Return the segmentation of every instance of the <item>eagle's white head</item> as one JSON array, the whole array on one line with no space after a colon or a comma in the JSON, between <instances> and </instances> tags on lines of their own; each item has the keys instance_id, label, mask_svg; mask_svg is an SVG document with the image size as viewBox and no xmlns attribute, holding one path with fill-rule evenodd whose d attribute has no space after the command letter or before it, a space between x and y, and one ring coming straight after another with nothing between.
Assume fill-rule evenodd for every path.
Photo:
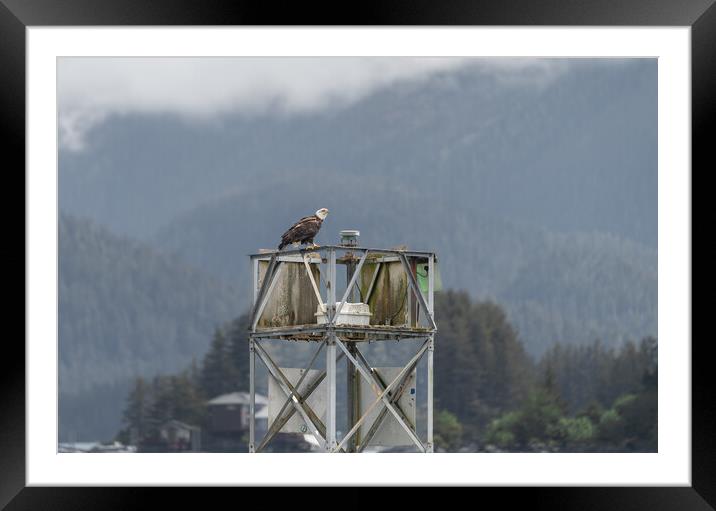
<instances>
[{"instance_id":1,"label":"eagle's white head","mask_svg":"<svg viewBox=\"0 0 716 511\"><path fill-rule=\"evenodd\" d=\"M326 208L322 208L318 210L317 210L315 214L316 216L322 220L324 220L327 216L329 212L330 211Z\"/></svg>"}]
</instances>

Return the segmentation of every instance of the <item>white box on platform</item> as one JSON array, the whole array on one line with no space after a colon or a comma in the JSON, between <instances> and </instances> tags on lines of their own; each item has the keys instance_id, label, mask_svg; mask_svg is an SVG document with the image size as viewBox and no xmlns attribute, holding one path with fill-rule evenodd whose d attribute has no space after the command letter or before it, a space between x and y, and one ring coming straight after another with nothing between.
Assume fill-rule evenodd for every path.
<instances>
[{"instance_id":1,"label":"white box on platform","mask_svg":"<svg viewBox=\"0 0 716 511\"><path fill-rule=\"evenodd\" d=\"M368 304L360 303L354 303L346 302L340 311L340 313L335 323L343 325L356 325L360 326L369 325L371 315ZM328 304L318 305L318 310L315 314L318 324L324 324L328 322L327 317L324 311ZM336 309L337 311L341 302L336 302Z\"/></svg>"}]
</instances>

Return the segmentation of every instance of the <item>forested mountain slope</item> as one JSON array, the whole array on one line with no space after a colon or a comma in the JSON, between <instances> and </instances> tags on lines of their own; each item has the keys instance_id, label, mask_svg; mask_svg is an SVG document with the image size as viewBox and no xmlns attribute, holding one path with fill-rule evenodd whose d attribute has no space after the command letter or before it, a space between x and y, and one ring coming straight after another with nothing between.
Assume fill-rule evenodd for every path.
<instances>
[{"instance_id":1,"label":"forested mountain slope","mask_svg":"<svg viewBox=\"0 0 716 511\"><path fill-rule=\"evenodd\" d=\"M205 352L214 329L220 324L240 314L236 290L167 257L142 243L117 237L87 221L60 214L59 230L59 388L64 397L82 394L88 397L101 390L105 395L113 395L113 387L125 384L136 376L177 370ZM61 432L64 418L71 420L71 414L61 415ZM108 404L118 409L117 402Z\"/></svg>"}]
</instances>

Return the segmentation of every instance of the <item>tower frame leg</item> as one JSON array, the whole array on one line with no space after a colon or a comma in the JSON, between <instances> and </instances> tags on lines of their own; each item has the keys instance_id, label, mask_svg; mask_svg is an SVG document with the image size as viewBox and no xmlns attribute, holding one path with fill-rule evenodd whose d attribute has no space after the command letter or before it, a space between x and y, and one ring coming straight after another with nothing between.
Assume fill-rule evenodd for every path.
<instances>
[{"instance_id":1,"label":"tower frame leg","mask_svg":"<svg viewBox=\"0 0 716 511\"><path fill-rule=\"evenodd\" d=\"M254 340L252 337L249 341L249 366L250 392L249 415L249 452L254 454L255 450L255 351Z\"/></svg>"},{"instance_id":2,"label":"tower frame leg","mask_svg":"<svg viewBox=\"0 0 716 511\"><path fill-rule=\"evenodd\" d=\"M327 383L326 420L326 451L331 452L337 447L336 436L336 348L335 335L331 332L326 342L326 379Z\"/></svg>"}]
</instances>

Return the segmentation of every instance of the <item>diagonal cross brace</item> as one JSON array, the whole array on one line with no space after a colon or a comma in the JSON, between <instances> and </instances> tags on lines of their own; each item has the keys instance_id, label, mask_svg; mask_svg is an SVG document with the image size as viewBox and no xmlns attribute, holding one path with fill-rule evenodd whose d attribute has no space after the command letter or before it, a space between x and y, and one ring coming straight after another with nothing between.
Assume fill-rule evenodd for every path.
<instances>
[{"instance_id":1,"label":"diagonal cross brace","mask_svg":"<svg viewBox=\"0 0 716 511\"><path fill-rule=\"evenodd\" d=\"M320 376L309 386L309 390L305 396L301 396L297 391L308 374L315 361L326 342L321 342L300 378L296 384L294 389L285 401L277 415L277 419L272 424L258 448L259 453L280 430L283 426L293 415L294 409L291 409L291 413L283 416L284 411L291 403L294 395L298 398L299 402L304 403L312 391L311 387L315 390L322 379Z\"/></svg>"},{"instance_id":2,"label":"diagonal cross brace","mask_svg":"<svg viewBox=\"0 0 716 511\"><path fill-rule=\"evenodd\" d=\"M419 301L420 305L429 321L430 325L433 330L437 330L437 327L432 314L421 292L413 274L410 268L410 265L405 254L401 252L398 254L401 260L407 275L409 284Z\"/></svg>"},{"instance_id":3,"label":"diagonal cross brace","mask_svg":"<svg viewBox=\"0 0 716 511\"><path fill-rule=\"evenodd\" d=\"M345 436L337 447L339 449L352 437L371 412L379 403L383 402L393 414L398 422L406 431L410 437L423 453L425 448L410 427L406 425L398 413L394 409L386 395L403 377L407 372L411 371L413 366L418 362L427 349L429 341L425 341L421 347L415 355L384 390L378 394L378 398L371 404L362 416ZM375 385L370 376L370 375L354 357L350 353L345 346L340 340L336 339L336 343L359 371L371 384Z\"/></svg>"},{"instance_id":4,"label":"diagonal cross brace","mask_svg":"<svg viewBox=\"0 0 716 511\"><path fill-rule=\"evenodd\" d=\"M251 330L255 333L257 325L275 285L278 281L277 276L281 267L281 262L276 263L274 254L265 274L258 300L252 313L251 326ZM270 272L272 268L271 263L275 263L274 270Z\"/></svg>"},{"instance_id":5,"label":"diagonal cross brace","mask_svg":"<svg viewBox=\"0 0 716 511\"><path fill-rule=\"evenodd\" d=\"M388 386L386 386L382 392L376 390L381 386L371 377L371 373L367 370L350 354L342 343L337 340L337 343L359 371L363 377L371 383L376 391L378 397L368 408L364 414L344 438L339 447L349 438L355 433L360 425L367 417L375 406L382 402L386 407L394 416L420 451L425 452L424 446L412 429L395 409L386 395L398 382L402 380L407 373L411 371L418 362L427 348L427 340L422 346L417 353Z\"/></svg>"},{"instance_id":6,"label":"diagonal cross brace","mask_svg":"<svg viewBox=\"0 0 716 511\"><path fill-rule=\"evenodd\" d=\"M398 391L393 394L390 399L384 398L383 401L386 405L374 422L369 433L369 439L361 442L362 445L367 443L377 430L385 416L385 412L389 411L395 416L399 423L406 431L411 439L415 442L419 449L424 450L424 446L411 427L410 427L408 418L396 402L404 390L404 385L408 381L410 373L420 360L419 358L410 364L408 370L399 384ZM370 365L360 351L356 351L361 362L367 369L365 370L364 377L370 377L377 395L386 388L384 383L373 370Z\"/></svg>"},{"instance_id":7,"label":"diagonal cross brace","mask_svg":"<svg viewBox=\"0 0 716 511\"><path fill-rule=\"evenodd\" d=\"M388 412L388 408L383 406L380 412L369 429L364 438L360 438L360 446L358 452L362 452L374 437ZM410 380L410 371L406 373L395 392L390 395L390 401L396 408L405 422L409 422L404 412L397 402L407 388L407 384ZM384 390L386 385L379 376L371 369L371 373L375 378L377 384L379 385L380 391ZM358 350L357 353L362 362L367 366L369 365L361 353ZM418 363L416 362L413 367Z\"/></svg>"},{"instance_id":8,"label":"diagonal cross brace","mask_svg":"<svg viewBox=\"0 0 716 511\"><path fill-rule=\"evenodd\" d=\"M325 426L320 419L306 403L298 399L297 395L299 395L297 391L264 349L256 340L255 345L257 348L257 353L271 374L277 381L280 387L291 400L293 406L303 419L311 428L313 434L321 446L325 448Z\"/></svg>"},{"instance_id":9,"label":"diagonal cross brace","mask_svg":"<svg viewBox=\"0 0 716 511\"><path fill-rule=\"evenodd\" d=\"M270 259L264 277L262 284L257 294L255 302L253 305L253 308L251 317L253 318L261 300L268 286L268 282L272 275L277 262L277 258L275 254L273 254ZM255 277L258 278L258 275Z\"/></svg>"},{"instance_id":10,"label":"diagonal cross brace","mask_svg":"<svg viewBox=\"0 0 716 511\"><path fill-rule=\"evenodd\" d=\"M261 452L286 423L291 419L296 412L296 409L292 407L285 415L281 416L286 405L291 403L291 401L287 400L282 409L278 414L280 418L276 419L267 433L259 446L256 450L256 452ZM299 403L305 403L308 398L316 391L327 375L326 370L322 371L306 389L304 395L296 394ZM336 360L338 362L345 356L341 353ZM273 428L276 428L276 431L272 433Z\"/></svg>"},{"instance_id":11,"label":"diagonal cross brace","mask_svg":"<svg viewBox=\"0 0 716 511\"><path fill-rule=\"evenodd\" d=\"M360 444L357 452L362 452L369 445L379 428L388 412L388 408L383 406L380 412L371 426L371 427L364 437L360 439ZM398 401L402 396L407 387L407 384L410 380L410 373L406 373L402 381L399 385L394 394L391 395L390 402L395 405L397 410L402 413L403 417L405 415L398 403ZM405 422L409 422L406 418Z\"/></svg>"},{"instance_id":12,"label":"diagonal cross brace","mask_svg":"<svg viewBox=\"0 0 716 511\"><path fill-rule=\"evenodd\" d=\"M382 263L378 262L375 269L365 297L363 299L365 303L369 303L377 278L382 267Z\"/></svg>"},{"instance_id":13,"label":"diagonal cross brace","mask_svg":"<svg viewBox=\"0 0 716 511\"><path fill-rule=\"evenodd\" d=\"M308 277L311 283L319 305L321 309L324 314L326 313L326 309L317 284L314 278L310 265L308 261L308 257L305 253L303 256L303 262L307 272Z\"/></svg>"},{"instance_id":14,"label":"diagonal cross brace","mask_svg":"<svg viewBox=\"0 0 716 511\"><path fill-rule=\"evenodd\" d=\"M356 283L358 277L364 264L369 252L370 251L366 250L360 260L350 281L347 286L343 296L334 314L329 323L329 326L333 326L337 320L342 309L349 295L351 290Z\"/></svg>"}]
</instances>

